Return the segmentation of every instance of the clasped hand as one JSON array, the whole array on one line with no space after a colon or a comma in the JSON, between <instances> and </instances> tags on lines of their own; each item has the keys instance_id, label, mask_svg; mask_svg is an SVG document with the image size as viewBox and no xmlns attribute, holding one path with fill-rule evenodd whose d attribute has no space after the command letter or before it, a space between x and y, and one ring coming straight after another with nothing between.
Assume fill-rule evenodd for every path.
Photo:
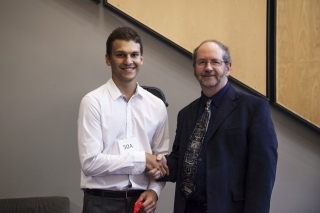
<instances>
[{"instance_id":1,"label":"clasped hand","mask_svg":"<svg viewBox=\"0 0 320 213\"><path fill-rule=\"evenodd\" d=\"M168 168L166 159L164 155L160 154L156 156L148 153L146 153L146 173L151 179L156 180L165 176L165 175L169 175L169 168Z\"/></svg>"}]
</instances>

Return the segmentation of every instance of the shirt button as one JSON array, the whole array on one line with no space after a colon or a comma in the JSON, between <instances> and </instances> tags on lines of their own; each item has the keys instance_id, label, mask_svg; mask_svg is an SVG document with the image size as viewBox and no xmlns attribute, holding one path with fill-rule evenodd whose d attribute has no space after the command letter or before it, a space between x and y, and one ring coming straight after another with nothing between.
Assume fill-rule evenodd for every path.
<instances>
[{"instance_id":1,"label":"shirt button","mask_svg":"<svg viewBox=\"0 0 320 213\"><path fill-rule=\"evenodd\" d=\"M200 159L199 157L199 161L202 161L201 157Z\"/></svg>"}]
</instances>

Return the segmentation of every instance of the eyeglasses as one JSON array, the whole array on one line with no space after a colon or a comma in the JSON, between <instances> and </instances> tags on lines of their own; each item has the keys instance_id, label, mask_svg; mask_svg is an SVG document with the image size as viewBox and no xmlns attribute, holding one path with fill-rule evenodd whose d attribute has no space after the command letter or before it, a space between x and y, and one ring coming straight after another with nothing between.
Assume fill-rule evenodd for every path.
<instances>
[{"instance_id":1,"label":"eyeglasses","mask_svg":"<svg viewBox=\"0 0 320 213\"><path fill-rule=\"evenodd\" d=\"M214 67L219 67L223 64L221 63L227 63L227 62L219 60L213 60L209 62L205 61L206 60L200 60L196 62L196 65L199 67L206 67L208 62L209 64L210 63L211 66Z\"/></svg>"}]
</instances>

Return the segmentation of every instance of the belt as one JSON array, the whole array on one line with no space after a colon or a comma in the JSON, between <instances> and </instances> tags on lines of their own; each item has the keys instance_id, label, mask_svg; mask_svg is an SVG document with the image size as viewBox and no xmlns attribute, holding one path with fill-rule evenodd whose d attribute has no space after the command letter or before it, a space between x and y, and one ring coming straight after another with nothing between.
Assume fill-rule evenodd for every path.
<instances>
[{"instance_id":1,"label":"belt","mask_svg":"<svg viewBox=\"0 0 320 213\"><path fill-rule=\"evenodd\" d=\"M139 196L146 190L135 190L117 191L106 190L94 189L83 189L84 193L90 194L96 196L102 197L117 198L125 198Z\"/></svg>"}]
</instances>

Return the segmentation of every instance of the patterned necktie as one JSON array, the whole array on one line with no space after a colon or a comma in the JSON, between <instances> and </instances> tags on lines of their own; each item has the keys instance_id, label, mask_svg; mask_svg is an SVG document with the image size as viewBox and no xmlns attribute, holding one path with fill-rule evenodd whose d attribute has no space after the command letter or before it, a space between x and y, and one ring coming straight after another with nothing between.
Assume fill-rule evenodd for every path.
<instances>
[{"instance_id":1,"label":"patterned necktie","mask_svg":"<svg viewBox=\"0 0 320 213\"><path fill-rule=\"evenodd\" d=\"M200 154L203 142L208 126L210 118L211 112L210 107L211 99L207 99L205 110L202 115L198 120L191 136L186 150L182 172L182 179L180 187L184 195L188 198L195 191L196 185L195 181L197 169L197 161Z\"/></svg>"}]
</instances>

